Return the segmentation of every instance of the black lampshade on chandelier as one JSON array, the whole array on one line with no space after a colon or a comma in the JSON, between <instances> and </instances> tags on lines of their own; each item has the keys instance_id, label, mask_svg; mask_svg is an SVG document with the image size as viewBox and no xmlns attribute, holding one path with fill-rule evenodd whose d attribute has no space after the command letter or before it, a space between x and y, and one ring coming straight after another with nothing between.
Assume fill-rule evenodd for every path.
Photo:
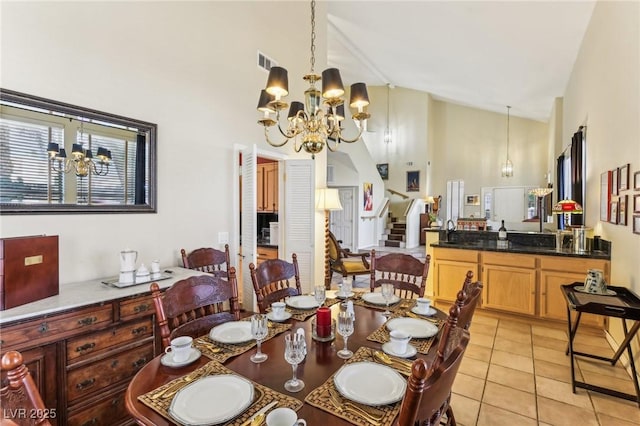
<instances>
[{"instance_id":1,"label":"black lampshade on chandelier","mask_svg":"<svg viewBox=\"0 0 640 426\"><path fill-rule=\"evenodd\" d=\"M305 92L305 103L293 100L290 106L281 99L288 95L288 71L284 68L276 66L271 68L266 87L261 91L257 109L265 115L257 122L264 126L265 138L270 145L277 147L284 146L290 139L294 139L294 148L297 153L303 149L314 157L326 146L331 151L336 151L340 142L354 143L360 139L364 126L364 121L371 116L364 109L370 104L365 83L352 83L349 103L350 107L358 110L352 116L353 120L358 121L358 134L352 139L345 138L342 133L341 121L345 119L344 96L344 88L339 70L335 68L330 68L323 71L321 76L314 73L315 57L315 0L311 4L311 71L302 78L309 83L309 87ZM281 142L273 142L269 136L269 127L277 126L285 139ZM280 125L280 111L289 107L286 130ZM316 88L317 81L322 81L322 92ZM270 117L272 113L276 113L275 120Z\"/></svg>"},{"instance_id":2,"label":"black lampshade on chandelier","mask_svg":"<svg viewBox=\"0 0 640 426\"><path fill-rule=\"evenodd\" d=\"M83 126L83 121L81 121L79 143L73 143L71 157L67 159L66 148L60 148L58 143L53 142L49 142L47 150L49 157L49 166L52 171L68 173L72 171L79 177L85 177L91 174L101 176L107 175L109 171L109 166L112 160L112 156L111 151L100 146L97 151L97 161L93 159L93 155L91 149L85 149L82 144Z\"/></svg>"}]
</instances>

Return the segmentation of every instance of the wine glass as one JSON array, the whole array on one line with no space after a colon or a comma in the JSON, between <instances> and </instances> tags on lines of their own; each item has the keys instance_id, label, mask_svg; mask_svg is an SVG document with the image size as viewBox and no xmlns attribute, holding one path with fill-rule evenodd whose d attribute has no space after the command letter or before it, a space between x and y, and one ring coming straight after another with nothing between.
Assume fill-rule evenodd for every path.
<instances>
[{"instance_id":1,"label":"wine glass","mask_svg":"<svg viewBox=\"0 0 640 426\"><path fill-rule=\"evenodd\" d=\"M261 352L261 343L263 339L267 336L268 332L268 320L266 315L258 314L254 314L251 318L251 330L252 336L256 339L257 345L257 349L256 353L251 356L250 360L255 363L261 363L267 360L268 355Z\"/></svg>"},{"instance_id":2,"label":"wine glass","mask_svg":"<svg viewBox=\"0 0 640 426\"><path fill-rule=\"evenodd\" d=\"M384 283L382 284L381 285L381 292L384 299L386 303L386 311L382 314L388 316L392 314L389 310L389 303L394 294L394 289L395 291L394 285L390 283Z\"/></svg>"},{"instance_id":3,"label":"wine glass","mask_svg":"<svg viewBox=\"0 0 640 426\"><path fill-rule=\"evenodd\" d=\"M323 306L324 303L326 298L326 290L324 285L315 285L314 288L314 295L315 299L319 306Z\"/></svg>"},{"instance_id":4,"label":"wine glass","mask_svg":"<svg viewBox=\"0 0 640 426\"><path fill-rule=\"evenodd\" d=\"M303 381L297 378L296 373L298 364L303 360L305 355L306 343L304 338L301 334L293 333L285 336L285 354L284 352L285 360L292 366L293 374L292 379L285 382L284 386L287 391L292 392L297 392L303 389L305 385Z\"/></svg>"},{"instance_id":5,"label":"wine glass","mask_svg":"<svg viewBox=\"0 0 640 426\"><path fill-rule=\"evenodd\" d=\"M353 317L350 312L346 311L340 311L338 317L338 333L343 336L344 342L344 348L337 352L338 357L345 359L347 359L353 356L353 352L347 349L347 345L348 337L353 334L354 330L353 321Z\"/></svg>"}]
</instances>

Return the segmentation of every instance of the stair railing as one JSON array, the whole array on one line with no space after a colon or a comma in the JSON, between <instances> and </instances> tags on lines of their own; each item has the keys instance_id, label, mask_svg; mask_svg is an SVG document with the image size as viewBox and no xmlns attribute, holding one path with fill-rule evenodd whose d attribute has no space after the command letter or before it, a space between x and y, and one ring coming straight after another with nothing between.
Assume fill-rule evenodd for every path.
<instances>
[{"instance_id":1,"label":"stair railing","mask_svg":"<svg viewBox=\"0 0 640 426\"><path fill-rule=\"evenodd\" d=\"M409 196L405 194L395 190L388 188L385 190L394 195L396 195L402 198L402 199L406 199L410 198Z\"/></svg>"}]
</instances>

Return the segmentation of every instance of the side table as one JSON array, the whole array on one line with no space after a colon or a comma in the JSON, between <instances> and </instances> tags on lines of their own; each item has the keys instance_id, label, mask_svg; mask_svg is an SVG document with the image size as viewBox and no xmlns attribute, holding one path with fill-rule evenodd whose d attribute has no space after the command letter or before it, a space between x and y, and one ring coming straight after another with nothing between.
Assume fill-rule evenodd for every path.
<instances>
[{"instance_id":1,"label":"side table","mask_svg":"<svg viewBox=\"0 0 640 426\"><path fill-rule=\"evenodd\" d=\"M577 387L633 401L640 407L640 391L634 359L631 347L631 342L640 328L640 298L630 290L624 287L608 286L607 289L616 293L611 295L605 295L591 294L578 291L576 287L584 285L578 281L571 284L562 285L562 291L567 303L567 310L569 341L567 352L571 360L572 391L575 393ZM622 319L622 323L625 337L619 348L611 358L575 351L572 346L579 324L582 312L618 318ZM614 366L626 348L627 351L635 387L636 395L625 393L612 389L594 385L575 380L575 364L574 355L582 356L609 362ZM574 323L571 323L571 310L578 312ZM630 330L627 326L626 319L635 321Z\"/></svg>"}]
</instances>

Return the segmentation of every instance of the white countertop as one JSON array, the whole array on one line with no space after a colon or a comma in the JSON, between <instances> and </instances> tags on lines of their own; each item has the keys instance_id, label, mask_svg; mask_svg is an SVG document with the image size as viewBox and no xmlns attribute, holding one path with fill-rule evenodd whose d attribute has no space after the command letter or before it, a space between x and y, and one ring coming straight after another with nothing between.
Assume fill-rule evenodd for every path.
<instances>
[{"instance_id":1,"label":"white countertop","mask_svg":"<svg viewBox=\"0 0 640 426\"><path fill-rule=\"evenodd\" d=\"M5 323L37 316L56 313L79 307L90 305L150 292L150 282L123 288L119 288L103 284L104 278L94 280L59 285L59 295L50 297L6 310L0 312L0 326ZM193 276L204 275L205 273L176 266L162 269L163 271L172 270L171 277L157 282L160 288L167 288L173 285L176 281Z\"/></svg>"}]
</instances>

